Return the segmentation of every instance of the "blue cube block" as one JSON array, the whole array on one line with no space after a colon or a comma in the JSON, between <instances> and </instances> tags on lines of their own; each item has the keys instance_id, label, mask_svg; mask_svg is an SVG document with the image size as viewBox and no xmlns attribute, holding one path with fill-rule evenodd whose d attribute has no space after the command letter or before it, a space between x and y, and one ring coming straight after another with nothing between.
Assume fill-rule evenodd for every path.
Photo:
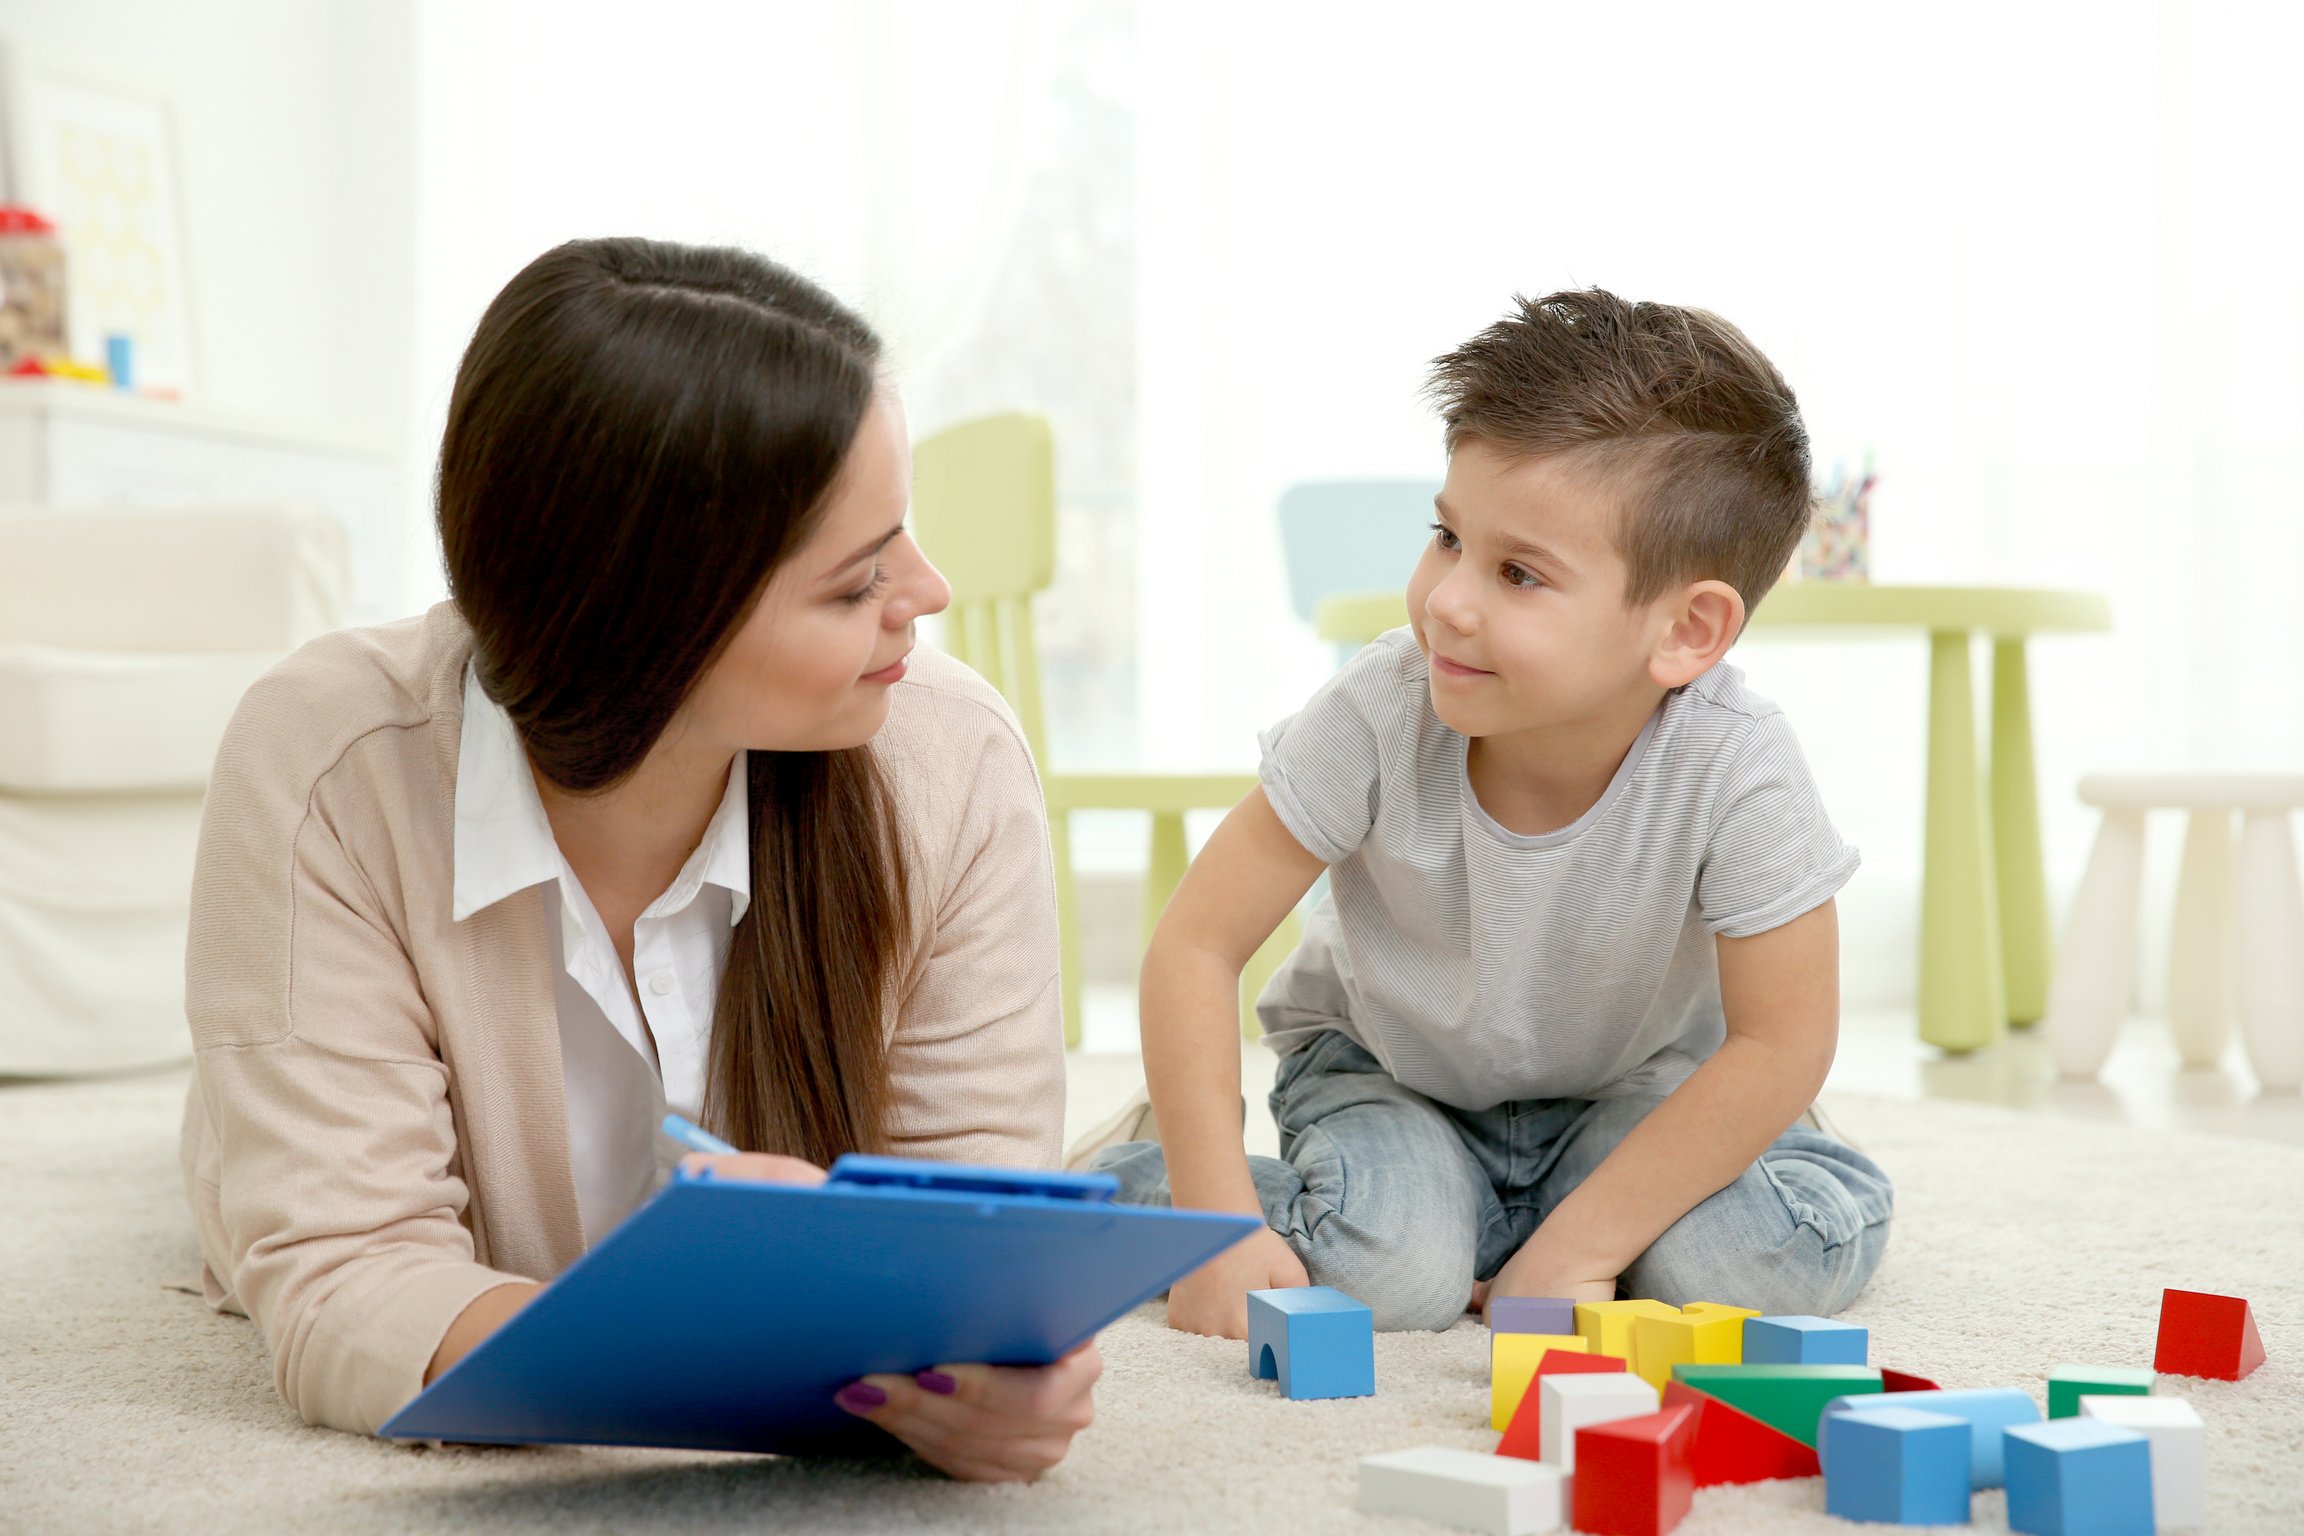
<instances>
[{"instance_id":1,"label":"blue cube block","mask_svg":"<svg viewBox=\"0 0 2304 1536\"><path fill-rule=\"evenodd\" d=\"M1868 1365L1868 1329L1817 1317L1796 1315L1745 1319L1743 1335L1743 1364L1822 1365Z\"/></svg>"},{"instance_id":2,"label":"blue cube block","mask_svg":"<svg viewBox=\"0 0 2304 1536\"><path fill-rule=\"evenodd\" d=\"M1887 1405L1944 1414L1966 1421L1972 1430L1971 1479L1974 1488L1998 1487L2004 1482L2003 1431L2011 1425L2042 1422L2040 1410L2029 1394L2018 1388L1992 1389L1931 1390L1889 1394L1871 1394L1836 1398L1825 1406L1819 1426L1819 1452L1824 1451L1835 1415Z\"/></svg>"},{"instance_id":3,"label":"blue cube block","mask_svg":"<svg viewBox=\"0 0 2304 1536\"><path fill-rule=\"evenodd\" d=\"M2151 1536L2155 1529L2149 1439L2145 1436L2102 1420L2079 1417L2011 1427L2004 1431L2009 1529L2035 1536Z\"/></svg>"},{"instance_id":4,"label":"blue cube block","mask_svg":"<svg viewBox=\"0 0 2304 1536\"><path fill-rule=\"evenodd\" d=\"M1252 1291L1247 1294L1249 1362L1253 1378L1277 1380L1284 1395L1294 1400L1368 1396L1375 1392L1372 1313L1367 1306L1331 1287L1319 1286Z\"/></svg>"},{"instance_id":5,"label":"blue cube block","mask_svg":"<svg viewBox=\"0 0 2304 1536\"><path fill-rule=\"evenodd\" d=\"M1950 1415L1900 1407L1876 1407L1839 1414L1821 1453L1828 1513L1843 1519L1917 1525L1963 1525L1970 1519L1971 1430L1965 1422Z\"/></svg>"},{"instance_id":6,"label":"blue cube block","mask_svg":"<svg viewBox=\"0 0 2304 1536\"><path fill-rule=\"evenodd\" d=\"M1491 1300L1487 1306L1487 1322L1492 1332L1570 1336L1578 1333L1574 1317L1575 1302L1567 1299L1509 1297Z\"/></svg>"}]
</instances>

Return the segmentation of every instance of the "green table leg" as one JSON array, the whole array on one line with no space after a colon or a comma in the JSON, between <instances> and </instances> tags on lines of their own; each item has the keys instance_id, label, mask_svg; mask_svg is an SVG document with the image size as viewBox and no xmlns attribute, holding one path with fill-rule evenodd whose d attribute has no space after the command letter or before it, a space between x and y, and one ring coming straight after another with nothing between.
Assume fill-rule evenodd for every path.
<instances>
[{"instance_id":1,"label":"green table leg","mask_svg":"<svg viewBox=\"0 0 2304 1536\"><path fill-rule=\"evenodd\" d=\"M1997 639L1994 645L1991 754L1992 845L1996 855L2007 1008L2010 1022L2025 1026L2044 1017L2053 961L2053 940L2045 881L2029 695L2026 643L2021 637Z\"/></svg>"},{"instance_id":2,"label":"green table leg","mask_svg":"<svg viewBox=\"0 0 2304 1536\"><path fill-rule=\"evenodd\" d=\"M1084 1016L1084 982L1081 967L1077 880L1070 861L1069 813L1059 811L1050 817L1049 827L1059 923L1060 993L1064 1042L1067 1049L1076 1048L1081 1044Z\"/></svg>"},{"instance_id":3,"label":"green table leg","mask_svg":"<svg viewBox=\"0 0 2304 1536\"><path fill-rule=\"evenodd\" d=\"M1180 812L1154 812L1152 819L1152 831L1143 900L1142 935L1144 944L1148 945L1168 902L1180 882L1189 861L1184 815Z\"/></svg>"},{"instance_id":4,"label":"green table leg","mask_svg":"<svg viewBox=\"0 0 2304 1536\"><path fill-rule=\"evenodd\" d=\"M1991 853L1975 727L1969 634L1964 630L1931 633L1930 731L1921 928L1919 1024L1922 1040L1945 1050L1967 1051L1993 1044L2004 1036L2006 1019Z\"/></svg>"}]
</instances>

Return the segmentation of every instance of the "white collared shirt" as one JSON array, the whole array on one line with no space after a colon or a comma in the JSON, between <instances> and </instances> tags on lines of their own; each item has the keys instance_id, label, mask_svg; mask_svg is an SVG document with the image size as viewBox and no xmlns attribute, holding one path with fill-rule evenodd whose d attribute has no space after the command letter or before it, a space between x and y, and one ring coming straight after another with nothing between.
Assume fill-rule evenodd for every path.
<instances>
[{"instance_id":1,"label":"white collared shirt","mask_svg":"<svg viewBox=\"0 0 2304 1536\"><path fill-rule=\"evenodd\" d=\"M735 926L751 899L745 754L738 752L719 806L677 877L637 918L633 938L635 997L605 924L557 844L515 727L503 710L487 698L468 665L456 787L452 916L457 922L523 889L545 885L574 1179L587 1243L595 1242L652 1194L680 1153L656 1130L667 1109L698 1119L705 1087L714 1004Z\"/></svg>"}]
</instances>

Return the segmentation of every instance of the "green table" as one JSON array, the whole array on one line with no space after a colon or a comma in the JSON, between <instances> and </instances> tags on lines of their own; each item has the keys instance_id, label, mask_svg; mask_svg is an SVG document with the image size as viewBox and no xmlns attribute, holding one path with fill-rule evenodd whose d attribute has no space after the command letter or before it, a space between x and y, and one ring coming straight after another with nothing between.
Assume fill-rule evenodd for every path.
<instances>
[{"instance_id":1,"label":"green table","mask_svg":"<svg viewBox=\"0 0 2304 1536\"><path fill-rule=\"evenodd\" d=\"M2109 605L2100 594L2045 589L1893 586L1793 582L1773 590L1751 620L1754 636L1793 630L1914 629L1927 635L1932 653L1919 983L1920 1038L1945 1050L1966 1051L1996 1043L2009 1023L2029 1024L2044 1014L2052 959L2029 700L2027 641L2034 634L2105 631L2110 627ZM1334 596L1320 604L1315 625L1322 638L1342 643L1363 642L1406 621L1405 601L1397 591ZM1987 782L1977 741L1971 642L1980 633L1993 641L1992 722Z\"/></svg>"}]
</instances>

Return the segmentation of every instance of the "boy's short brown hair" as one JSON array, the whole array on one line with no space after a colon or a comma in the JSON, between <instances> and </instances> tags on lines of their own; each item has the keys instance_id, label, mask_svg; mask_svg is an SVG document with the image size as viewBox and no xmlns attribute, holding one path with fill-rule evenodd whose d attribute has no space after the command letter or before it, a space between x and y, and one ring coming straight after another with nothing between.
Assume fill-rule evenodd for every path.
<instances>
[{"instance_id":1,"label":"boy's short brown hair","mask_svg":"<svg viewBox=\"0 0 2304 1536\"><path fill-rule=\"evenodd\" d=\"M1569 454L1624 496L1615 543L1628 568L1626 602L1645 603L1683 580L1719 579L1737 588L1750 613L1784 569L1811 518L1810 448L1794 394L1777 371L1737 328L1706 310L1628 301L1598 288L1514 301L1518 310L1435 361L1427 391L1442 412L1450 453L1474 436L1514 457Z\"/></svg>"}]
</instances>

